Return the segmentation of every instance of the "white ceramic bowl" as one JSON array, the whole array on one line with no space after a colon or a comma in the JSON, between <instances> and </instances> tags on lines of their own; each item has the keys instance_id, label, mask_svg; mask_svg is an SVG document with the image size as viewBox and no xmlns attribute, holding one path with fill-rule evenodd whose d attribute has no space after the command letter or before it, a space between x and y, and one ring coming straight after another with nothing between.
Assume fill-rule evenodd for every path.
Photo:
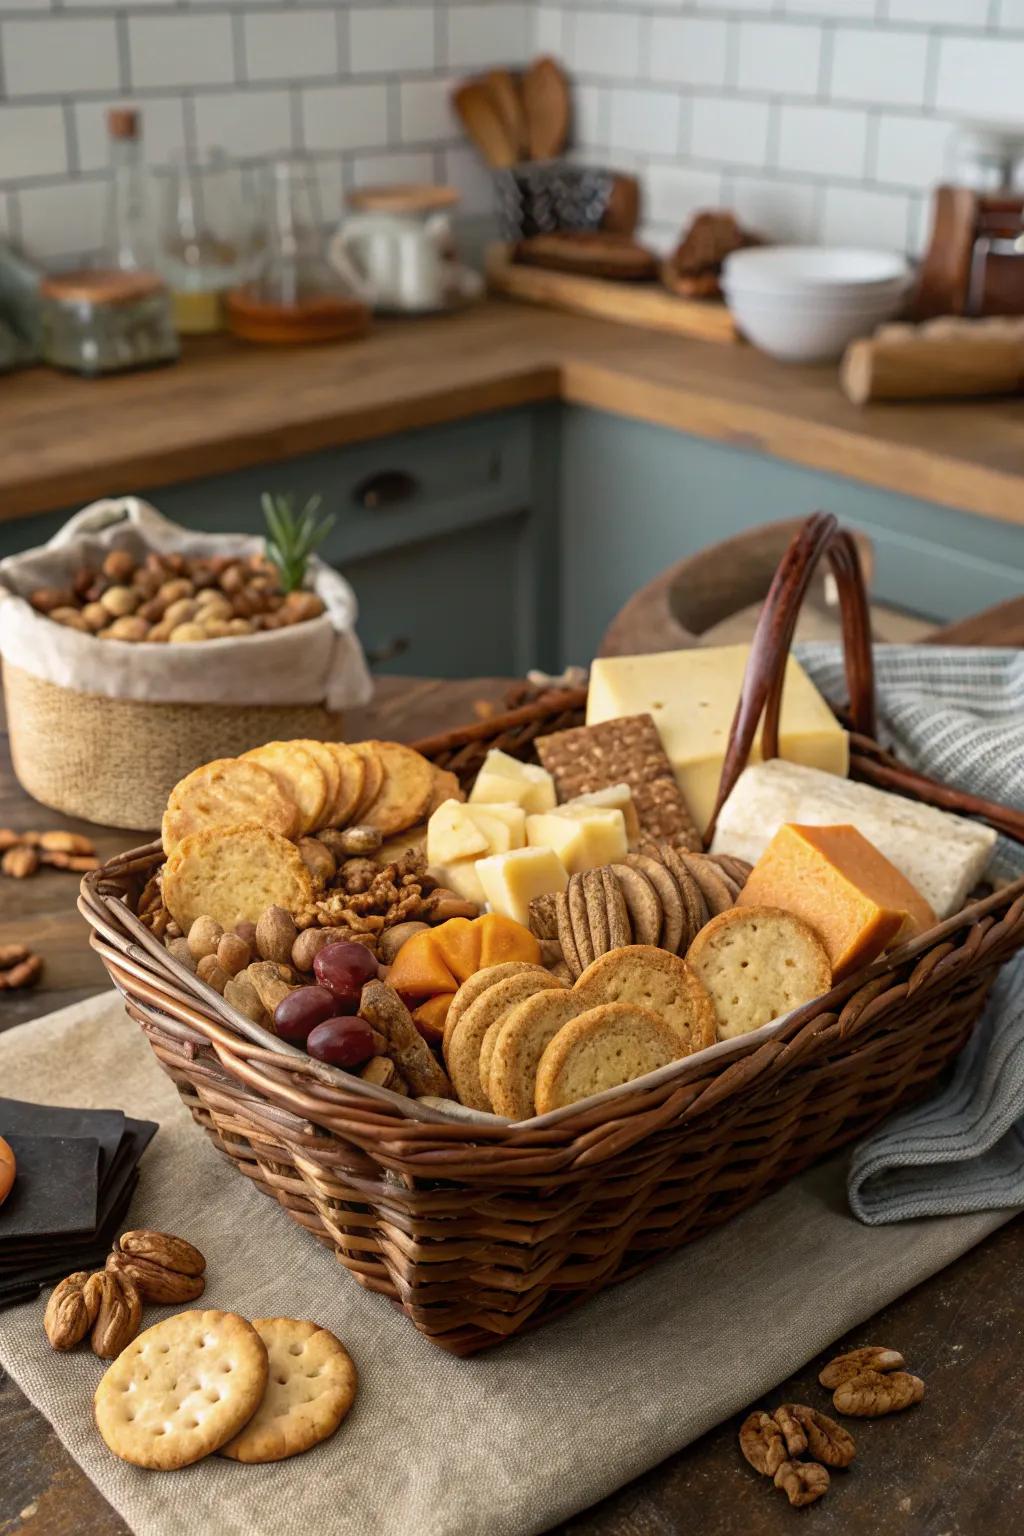
<instances>
[{"instance_id":1,"label":"white ceramic bowl","mask_svg":"<svg viewBox=\"0 0 1024 1536\"><path fill-rule=\"evenodd\" d=\"M809 246L751 247L731 254L724 263L723 277L730 284L748 291L781 294L802 294L822 297L861 296L906 283L910 271L904 257L888 251L856 248Z\"/></svg>"},{"instance_id":2,"label":"white ceramic bowl","mask_svg":"<svg viewBox=\"0 0 1024 1536\"><path fill-rule=\"evenodd\" d=\"M738 328L752 344L780 360L805 362L824 361L840 357L848 344L856 338L870 334L880 325L894 317L902 308L905 290L884 293L859 304L847 303L833 306L800 297L784 297L740 291L725 286L725 296Z\"/></svg>"}]
</instances>

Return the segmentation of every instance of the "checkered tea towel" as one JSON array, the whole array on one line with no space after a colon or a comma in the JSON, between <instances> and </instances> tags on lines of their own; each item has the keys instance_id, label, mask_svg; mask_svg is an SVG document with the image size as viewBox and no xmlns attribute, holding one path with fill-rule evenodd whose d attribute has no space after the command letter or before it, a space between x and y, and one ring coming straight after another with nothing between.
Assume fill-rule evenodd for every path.
<instances>
[{"instance_id":1,"label":"checkered tea towel","mask_svg":"<svg viewBox=\"0 0 1024 1536\"><path fill-rule=\"evenodd\" d=\"M978 1028L956 1064L949 1084L927 1102L894 1116L855 1149L849 1170L848 1191L851 1209L864 1223L879 1224L912 1217L959 1214L1024 1205L1024 958L1024 954L1002 969ZM874 649L880 741L902 759L932 777L1017 809L1024 808L1024 652L1014 650L881 646ZM841 653L835 645L809 643L796 648L803 666L830 700L842 704L846 695ZM1024 846L1000 836L988 871L995 880L1014 880L1024 874Z\"/></svg>"}]
</instances>

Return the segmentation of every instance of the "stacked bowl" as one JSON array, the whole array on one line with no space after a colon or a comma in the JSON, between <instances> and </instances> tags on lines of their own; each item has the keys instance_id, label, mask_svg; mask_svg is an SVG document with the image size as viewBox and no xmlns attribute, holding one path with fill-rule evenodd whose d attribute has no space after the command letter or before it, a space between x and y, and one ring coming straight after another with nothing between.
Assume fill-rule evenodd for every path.
<instances>
[{"instance_id":1,"label":"stacked bowl","mask_svg":"<svg viewBox=\"0 0 1024 1536\"><path fill-rule=\"evenodd\" d=\"M849 342L870 332L900 312L913 279L904 256L872 249L805 246L776 246L745 249L732 253L724 262L722 287L737 327L755 346L781 360L810 362L839 358Z\"/></svg>"}]
</instances>

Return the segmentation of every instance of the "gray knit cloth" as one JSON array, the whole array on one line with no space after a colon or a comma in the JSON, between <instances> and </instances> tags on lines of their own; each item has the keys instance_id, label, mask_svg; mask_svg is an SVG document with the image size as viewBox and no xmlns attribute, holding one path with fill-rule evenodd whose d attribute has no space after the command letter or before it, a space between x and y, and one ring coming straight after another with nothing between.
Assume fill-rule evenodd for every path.
<instances>
[{"instance_id":1,"label":"gray knit cloth","mask_svg":"<svg viewBox=\"0 0 1024 1536\"><path fill-rule=\"evenodd\" d=\"M1024 1205L1024 958L1022 954L1004 968L991 994L984 1016L943 1089L926 1102L894 1116L855 1148L847 1177L850 1208L864 1223L879 1224L917 1216L957 1214ZM882 646L875 649L879 739L906 762L937 779L1018 809L1024 809L1024 652L1012 650ZM821 690L836 704L846 699L845 678L838 646L810 642L797 648L798 657ZM1009 881L1024 875L1024 847L1001 836L989 867L992 877Z\"/></svg>"}]
</instances>

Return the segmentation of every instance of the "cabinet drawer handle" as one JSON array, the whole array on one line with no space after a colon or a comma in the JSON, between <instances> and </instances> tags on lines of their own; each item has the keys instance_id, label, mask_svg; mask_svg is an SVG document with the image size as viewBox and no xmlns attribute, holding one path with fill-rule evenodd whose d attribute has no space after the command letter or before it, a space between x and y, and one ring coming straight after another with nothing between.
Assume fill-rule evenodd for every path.
<instances>
[{"instance_id":1,"label":"cabinet drawer handle","mask_svg":"<svg viewBox=\"0 0 1024 1536\"><path fill-rule=\"evenodd\" d=\"M403 655L410 648L411 642L410 637L396 637L377 648L366 651L366 659L369 666L377 666Z\"/></svg>"},{"instance_id":2,"label":"cabinet drawer handle","mask_svg":"<svg viewBox=\"0 0 1024 1536\"><path fill-rule=\"evenodd\" d=\"M405 503L415 498L419 491L419 483L413 476L403 471L380 471L360 482L353 490L353 500L364 509L371 510Z\"/></svg>"}]
</instances>

